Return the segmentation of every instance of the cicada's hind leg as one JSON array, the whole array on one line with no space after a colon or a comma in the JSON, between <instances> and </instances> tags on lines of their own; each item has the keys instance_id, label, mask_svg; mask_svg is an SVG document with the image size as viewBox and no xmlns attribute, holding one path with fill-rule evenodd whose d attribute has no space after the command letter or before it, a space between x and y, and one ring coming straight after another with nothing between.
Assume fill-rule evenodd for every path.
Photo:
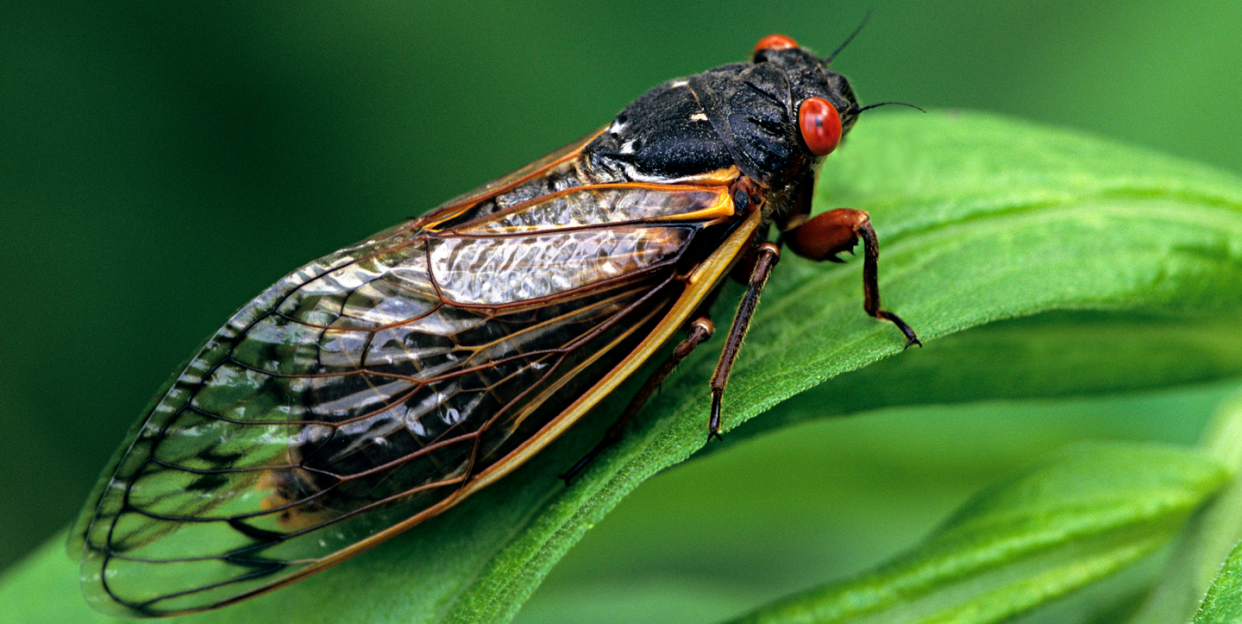
<instances>
[{"instance_id":1,"label":"cicada's hind leg","mask_svg":"<svg viewBox=\"0 0 1242 624\"><path fill-rule=\"evenodd\" d=\"M714 325L706 316L702 316L691 322L689 335L675 348L667 360L660 365L644 383L618 418L614 421L598 444L564 473L558 476L568 485L594 459L623 436L625 428L682 360L686 357L698 346L710 338L714 330Z\"/></svg>"},{"instance_id":2,"label":"cicada's hind leg","mask_svg":"<svg viewBox=\"0 0 1242 624\"><path fill-rule=\"evenodd\" d=\"M868 214L864 211L846 208L840 208L816 216L782 232L783 240L794 253L812 260L842 262L836 254L843 252L853 253L853 248L861 237L864 243L864 266L863 270L864 308L867 313L875 318L891 322L899 328L906 337L906 348L912 345L922 346L914 330L897 315L882 309L877 279L878 240Z\"/></svg>"}]
</instances>

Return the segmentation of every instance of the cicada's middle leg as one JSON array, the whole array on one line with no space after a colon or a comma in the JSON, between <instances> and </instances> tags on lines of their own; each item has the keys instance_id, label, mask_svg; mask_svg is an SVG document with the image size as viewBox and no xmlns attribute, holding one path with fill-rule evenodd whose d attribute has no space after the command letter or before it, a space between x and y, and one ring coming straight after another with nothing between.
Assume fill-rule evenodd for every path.
<instances>
[{"instance_id":1,"label":"cicada's middle leg","mask_svg":"<svg viewBox=\"0 0 1242 624\"><path fill-rule=\"evenodd\" d=\"M731 371L758 303L759 297L779 259L780 251L776 244L769 242L763 242L756 248L753 265L747 284L747 290L740 303L710 386L712 391L712 400L708 439L715 438L721 440L720 429L723 395Z\"/></svg>"}]
</instances>

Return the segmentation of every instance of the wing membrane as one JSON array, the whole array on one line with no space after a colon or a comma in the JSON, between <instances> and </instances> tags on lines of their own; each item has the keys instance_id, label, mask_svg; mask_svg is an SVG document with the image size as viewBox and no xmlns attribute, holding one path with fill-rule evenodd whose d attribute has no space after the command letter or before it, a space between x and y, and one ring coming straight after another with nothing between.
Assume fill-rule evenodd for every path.
<instances>
[{"instance_id":1,"label":"wing membrane","mask_svg":"<svg viewBox=\"0 0 1242 624\"><path fill-rule=\"evenodd\" d=\"M74 532L83 551L83 582L89 602L107 613L159 615L210 608L260 592L340 560L452 504L478 474L499 463L543 429L647 337L685 290L675 267L694 263L695 237L722 235L724 229L696 219L705 211L729 203L726 189L582 188L560 193L441 231L430 226L436 217L394 229L296 270L244 307L217 332L156 402L108 471ZM552 222L571 205L593 207L574 211L573 225ZM658 222L670 212L696 217Z\"/></svg>"}]
</instances>

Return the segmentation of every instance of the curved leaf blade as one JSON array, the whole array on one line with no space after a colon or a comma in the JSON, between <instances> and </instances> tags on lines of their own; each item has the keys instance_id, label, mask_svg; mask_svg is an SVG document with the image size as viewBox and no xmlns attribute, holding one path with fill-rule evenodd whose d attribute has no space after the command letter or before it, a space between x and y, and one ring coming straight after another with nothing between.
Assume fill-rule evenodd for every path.
<instances>
[{"instance_id":1,"label":"curved leaf blade","mask_svg":"<svg viewBox=\"0 0 1242 624\"><path fill-rule=\"evenodd\" d=\"M738 620L739 624L838 623L870 621L979 624L1005 620L1103 577L1149 553L1173 537L1187 516L1228 480L1229 473L1208 456L1183 449L1132 444L1084 445L1058 454L1016 480L977 497L911 554L857 579L807 592Z\"/></svg>"}]
</instances>

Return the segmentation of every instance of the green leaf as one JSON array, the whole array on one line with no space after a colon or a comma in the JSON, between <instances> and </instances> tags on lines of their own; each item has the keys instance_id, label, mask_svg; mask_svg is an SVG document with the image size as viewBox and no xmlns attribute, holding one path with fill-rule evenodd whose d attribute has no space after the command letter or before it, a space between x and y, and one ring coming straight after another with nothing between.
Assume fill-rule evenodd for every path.
<instances>
[{"instance_id":1,"label":"green leaf","mask_svg":"<svg viewBox=\"0 0 1242 624\"><path fill-rule=\"evenodd\" d=\"M1236 622L1242 619L1242 577L1239 573L1242 555L1236 547L1242 535L1242 480L1235 480L1186 527L1159 583L1140 609L1131 620L1130 624L1156 624L1172 621L1187 621L1198 606L1194 623L1219 622ZM1242 395L1236 395L1220 405L1206 431L1200 447L1236 475L1242 474Z\"/></svg>"},{"instance_id":2,"label":"green leaf","mask_svg":"<svg viewBox=\"0 0 1242 624\"><path fill-rule=\"evenodd\" d=\"M1194 624L1222 624L1242 621L1242 543L1231 554L1215 579L1193 621Z\"/></svg>"},{"instance_id":3,"label":"green leaf","mask_svg":"<svg viewBox=\"0 0 1242 624\"><path fill-rule=\"evenodd\" d=\"M1001 621L1095 581L1159 547L1174 535L1185 518L1228 479L1228 473L1208 456L1181 449L1133 444L1086 445L1058 454L1021 477L975 498L914 552L874 572L852 580L801 594L737 621L749 624L810 622L835 623L871 621L983 623Z\"/></svg>"},{"instance_id":4,"label":"green leaf","mask_svg":"<svg viewBox=\"0 0 1242 624\"><path fill-rule=\"evenodd\" d=\"M869 211L881 238L880 282L886 306L915 326L928 346L868 367L902 350L899 332L862 314L859 265L822 266L786 255L766 291L725 398L725 448L772 426L888 405L1107 392L1229 377L1242 373L1242 353L1232 346L1242 341L1242 181L1210 169L1064 131L976 114L870 114L826 165L820 209L844 204ZM514 474L417 529L323 574L227 610L187 617L187 621L507 622L565 552L639 483L703 448L709 396L706 384L718 353L720 337L685 361L621 443L595 463L571 489L554 478L596 441L616 407L606 406ZM57 608L66 612L61 621L99 621L79 600L72 565L52 548L45 548L5 577L0 602L23 606L7 620L51 622ZM866 365L751 424L742 424L792 396ZM738 288L730 286L712 313L720 325L730 318ZM947 341L935 339L972 327L1030 315Z\"/></svg>"}]
</instances>

